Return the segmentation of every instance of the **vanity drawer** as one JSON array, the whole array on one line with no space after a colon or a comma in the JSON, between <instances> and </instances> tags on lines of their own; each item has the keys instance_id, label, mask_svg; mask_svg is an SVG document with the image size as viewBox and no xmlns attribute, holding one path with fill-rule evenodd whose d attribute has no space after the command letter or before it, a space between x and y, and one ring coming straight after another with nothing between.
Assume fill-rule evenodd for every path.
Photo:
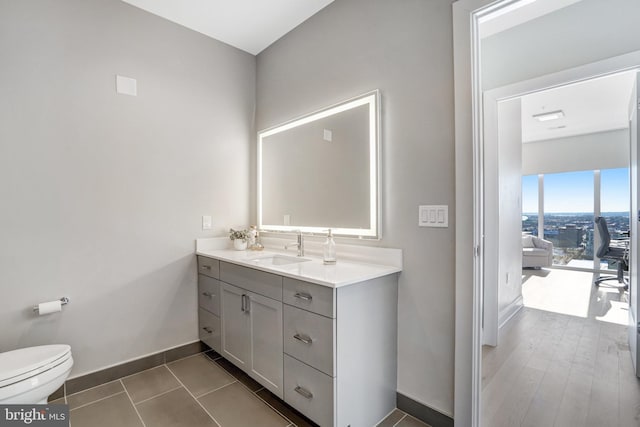
<instances>
[{"instance_id":1,"label":"vanity drawer","mask_svg":"<svg viewBox=\"0 0 640 427\"><path fill-rule=\"evenodd\" d=\"M335 379L285 354L284 359L284 401L289 404L322 427L334 426L333 414L334 392L334 383Z\"/></svg>"},{"instance_id":2,"label":"vanity drawer","mask_svg":"<svg viewBox=\"0 0 640 427\"><path fill-rule=\"evenodd\" d=\"M283 287L283 301L288 304L328 317L335 318L334 289L329 287L324 286L285 277Z\"/></svg>"},{"instance_id":3,"label":"vanity drawer","mask_svg":"<svg viewBox=\"0 0 640 427\"><path fill-rule=\"evenodd\" d=\"M198 309L199 336L200 340L208 345L217 352L221 352L221 335L220 318L201 308Z\"/></svg>"},{"instance_id":4,"label":"vanity drawer","mask_svg":"<svg viewBox=\"0 0 640 427\"><path fill-rule=\"evenodd\" d=\"M334 365L334 338L335 320L284 304L284 352L299 360L331 376L335 376Z\"/></svg>"},{"instance_id":5,"label":"vanity drawer","mask_svg":"<svg viewBox=\"0 0 640 427\"><path fill-rule=\"evenodd\" d=\"M282 302L282 277L277 275L225 262L220 262L220 280L239 287L268 297Z\"/></svg>"},{"instance_id":6,"label":"vanity drawer","mask_svg":"<svg viewBox=\"0 0 640 427\"><path fill-rule=\"evenodd\" d=\"M201 256L198 256L198 272L205 275L213 278L218 279L220 274L219 271L219 266L220 262L218 260Z\"/></svg>"},{"instance_id":7,"label":"vanity drawer","mask_svg":"<svg viewBox=\"0 0 640 427\"><path fill-rule=\"evenodd\" d=\"M199 307L204 309L220 317L220 282L216 279L211 278L203 275L198 275L198 303Z\"/></svg>"}]
</instances>

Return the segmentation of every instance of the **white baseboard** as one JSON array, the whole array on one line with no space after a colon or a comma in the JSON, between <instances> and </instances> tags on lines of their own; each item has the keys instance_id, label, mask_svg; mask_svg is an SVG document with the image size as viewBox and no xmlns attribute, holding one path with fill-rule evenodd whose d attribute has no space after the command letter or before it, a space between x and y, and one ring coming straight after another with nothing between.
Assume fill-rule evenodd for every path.
<instances>
[{"instance_id":1,"label":"white baseboard","mask_svg":"<svg viewBox=\"0 0 640 427\"><path fill-rule=\"evenodd\" d=\"M523 308L523 298L524 297L520 296L499 313L498 320L498 324L499 324L498 328L500 329L515 315Z\"/></svg>"}]
</instances>

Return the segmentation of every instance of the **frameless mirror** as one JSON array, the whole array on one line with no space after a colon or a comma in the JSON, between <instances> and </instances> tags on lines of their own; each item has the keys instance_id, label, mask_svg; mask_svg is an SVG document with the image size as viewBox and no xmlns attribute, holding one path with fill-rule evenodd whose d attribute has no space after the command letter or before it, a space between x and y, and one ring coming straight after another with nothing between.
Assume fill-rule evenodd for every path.
<instances>
[{"instance_id":1,"label":"frameless mirror","mask_svg":"<svg viewBox=\"0 0 640 427\"><path fill-rule=\"evenodd\" d=\"M261 229L269 231L283 231L324 232L330 227L336 235L380 238L379 215L378 151L379 125L379 93L377 90L258 133L257 167L258 225Z\"/></svg>"}]
</instances>

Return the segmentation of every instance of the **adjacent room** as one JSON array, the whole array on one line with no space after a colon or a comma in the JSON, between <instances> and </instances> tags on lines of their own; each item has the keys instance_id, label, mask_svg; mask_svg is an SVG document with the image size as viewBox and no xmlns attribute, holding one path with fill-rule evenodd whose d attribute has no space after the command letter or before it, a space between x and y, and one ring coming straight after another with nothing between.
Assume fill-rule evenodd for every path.
<instances>
[{"instance_id":1,"label":"adjacent room","mask_svg":"<svg viewBox=\"0 0 640 427\"><path fill-rule=\"evenodd\" d=\"M633 247L630 237L632 204L638 195L632 192L633 147L637 146L637 69L613 68L589 78L560 80L551 86L546 76L496 87L484 92L485 239L484 280L481 417L484 426L534 426L603 425L610 422L619 425L637 425L638 382L634 369L635 350L631 341L629 281ZM563 11L588 7L586 2L557 4L525 26L550 29L569 17ZM493 23L505 33L490 31L484 42L489 46L518 31ZM496 21L508 21L508 15L497 15ZM522 3L520 21L528 6Z\"/></svg>"}]
</instances>

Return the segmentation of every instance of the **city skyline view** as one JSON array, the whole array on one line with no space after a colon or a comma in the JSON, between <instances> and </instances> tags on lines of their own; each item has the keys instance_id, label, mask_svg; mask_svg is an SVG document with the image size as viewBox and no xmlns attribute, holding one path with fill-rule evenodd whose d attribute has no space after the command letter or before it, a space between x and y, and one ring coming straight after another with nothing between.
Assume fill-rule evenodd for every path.
<instances>
[{"instance_id":1,"label":"city skyline view","mask_svg":"<svg viewBox=\"0 0 640 427\"><path fill-rule=\"evenodd\" d=\"M551 174L544 174L544 202L543 207L544 229L540 235L538 228L539 211L538 206L538 175L522 176L522 231L528 234L539 235L553 243L553 265L587 266L583 262L594 261L595 225L594 204L596 196L595 185L595 170ZM612 239L625 239L629 229L629 168L600 170L600 215L607 218L607 223ZM603 261L605 268L612 268L611 263Z\"/></svg>"},{"instance_id":2,"label":"city skyline view","mask_svg":"<svg viewBox=\"0 0 640 427\"><path fill-rule=\"evenodd\" d=\"M544 214L564 214L593 213L594 205L594 170L549 174L544 174ZM623 213L629 211L629 168L618 168L601 170L601 213ZM538 175L528 175L522 177L522 213L538 214Z\"/></svg>"}]
</instances>

